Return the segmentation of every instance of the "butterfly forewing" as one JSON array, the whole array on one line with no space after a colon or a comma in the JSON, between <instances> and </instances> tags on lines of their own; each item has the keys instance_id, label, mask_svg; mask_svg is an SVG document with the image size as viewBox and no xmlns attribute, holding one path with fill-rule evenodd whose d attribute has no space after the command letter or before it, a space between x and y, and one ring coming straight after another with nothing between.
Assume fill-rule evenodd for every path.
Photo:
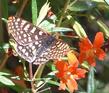
<instances>
[{"instance_id":1,"label":"butterfly forewing","mask_svg":"<svg viewBox=\"0 0 109 93\"><path fill-rule=\"evenodd\" d=\"M31 43L28 45L24 46L17 43L15 44L17 45L15 49L16 51L19 55L20 56L24 59L29 62L33 62L36 58L37 52L39 48L40 50L41 44L40 42L33 42L35 43Z\"/></svg>"},{"instance_id":2,"label":"butterfly forewing","mask_svg":"<svg viewBox=\"0 0 109 93\"><path fill-rule=\"evenodd\" d=\"M19 55L20 56L24 59L29 62L33 62L33 64L41 64L46 62L50 60L51 59L59 59L65 55L65 53L69 51L70 50L68 44L67 44L64 42L55 38L49 34L38 27L33 25L30 23L20 18L14 17L9 17L8 24L8 30L9 32L15 40L16 44L15 51L16 49L16 51Z\"/></svg>"},{"instance_id":3,"label":"butterfly forewing","mask_svg":"<svg viewBox=\"0 0 109 93\"><path fill-rule=\"evenodd\" d=\"M16 41L17 42L22 45L28 45L26 44L31 43L37 41L38 41L45 38L49 35L48 33L44 31L40 28L34 25L27 21L20 18L14 17L9 17L8 20L8 31Z\"/></svg>"}]
</instances>

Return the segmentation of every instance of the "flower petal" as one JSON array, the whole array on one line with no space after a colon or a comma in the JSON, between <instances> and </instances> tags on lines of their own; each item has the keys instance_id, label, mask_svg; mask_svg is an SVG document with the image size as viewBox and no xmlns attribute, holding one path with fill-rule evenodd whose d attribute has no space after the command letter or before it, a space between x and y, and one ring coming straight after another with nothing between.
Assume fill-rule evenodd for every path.
<instances>
[{"instance_id":1,"label":"flower petal","mask_svg":"<svg viewBox=\"0 0 109 93\"><path fill-rule=\"evenodd\" d=\"M99 60L103 60L106 55L106 54L103 50L99 48L99 49L96 50L96 53L95 53Z\"/></svg>"},{"instance_id":2,"label":"flower petal","mask_svg":"<svg viewBox=\"0 0 109 93\"><path fill-rule=\"evenodd\" d=\"M79 62L77 58L74 53L70 52L69 51L67 55L68 57L68 61L70 65L72 65L76 63L80 64L79 63Z\"/></svg>"},{"instance_id":3,"label":"flower petal","mask_svg":"<svg viewBox=\"0 0 109 93\"><path fill-rule=\"evenodd\" d=\"M104 40L103 33L102 32L98 32L95 37L95 39L93 44L94 48L100 48L103 44Z\"/></svg>"},{"instance_id":4,"label":"flower petal","mask_svg":"<svg viewBox=\"0 0 109 93\"><path fill-rule=\"evenodd\" d=\"M55 64L57 69L61 72L67 70L68 65L67 62L63 61L56 61Z\"/></svg>"},{"instance_id":5,"label":"flower petal","mask_svg":"<svg viewBox=\"0 0 109 93\"><path fill-rule=\"evenodd\" d=\"M80 52L79 56L78 60L79 59L80 64L83 63L84 60L85 62L86 58L86 53L84 52Z\"/></svg>"},{"instance_id":6,"label":"flower petal","mask_svg":"<svg viewBox=\"0 0 109 93\"><path fill-rule=\"evenodd\" d=\"M78 89L78 85L76 81L73 79L71 79L67 81L67 85L69 90L71 91L69 92L75 92L73 91Z\"/></svg>"},{"instance_id":7,"label":"flower petal","mask_svg":"<svg viewBox=\"0 0 109 93\"><path fill-rule=\"evenodd\" d=\"M60 82L59 90L65 90L66 88L66 84L61 81Z\"/></svg>"},{"instance_id":8,"label":"flower petal","mask_svg":"<svg viewBox=\"0 0 109 93\"><path fill-rule=\"evenodd\" d=\"M78 68L76 71L76 75L77 73L79 80L81 78L85 78L85 73L88 72L84 69Z\"/></svg>"},{"instance_id":9,"label":"flower petal","mask_svg":"<svg viewBox=\"0 0 109 93\"><path fill-rule=\"evenodd\" d=\"M92 48L93 46L89 39L87 38L83 38L79 44L80 49L80 53L82 51L86 51Z\"/></svg>"},{"instance_id":10,"label":"flower petal","mask_svg":"<svg viewBox=\"0 0 109 93\"><path fill-rule=\"evenodd\" d=\"M96 64L95 57L93 56L89 56L87 59L88 63L92 66L95 66Z\"/></svg>"}]
</instances>

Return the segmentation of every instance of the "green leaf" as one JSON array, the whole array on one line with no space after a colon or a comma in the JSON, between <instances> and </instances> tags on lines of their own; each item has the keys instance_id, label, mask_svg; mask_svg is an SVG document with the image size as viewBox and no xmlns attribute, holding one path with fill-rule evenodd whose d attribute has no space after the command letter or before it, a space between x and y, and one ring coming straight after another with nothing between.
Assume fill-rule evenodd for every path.
<instances>
[{"instance_id":1,"label":"green leaf","mask_svg":"<svg viewBox=\"0 0 109 93\"><path fill-rule=\"evenodd\" d=\"M37 20L37 1L36 0L32 0L32 20L33 24L36 24Z\"/></svg>"},{"instance_id":2,"label":"green leaf","mask_svg":"<svg viewBox=\"0 0 109 93\"><path fill-rule=\"evenodd\" d=\"M56 27L52 29L52 32L63 32L74 31L72 29L63 27Z\"/></svg>"},{"instance_id":3,"label":"green leaf","mask_svg":"<svg viewBox=\"0 0 109 93\"><path fill-rule=\"evenodd\" d=\"M99 18L96 22L96 17L92 15L90 15L89 18L95 22L97 23L101 30L99 31L101 31L105 34L106 38L109 38L109 27L100 19Z\"/></svg>"},{"instance_id":4,"label":"green leaf","mask_svg":"<svg viewBox=\"0 0 109 93\"><path fill-rule=\"evenodd\" d=\"M2 13L2 17L7 19L8 17L8 0L0 0L1 4Z\"/></svg>"},{"instance_id":5,"label":"green leaf","mask_svg":"<svg viewBox=\"0 0 109 93\"><path fill-rule=\"evenodd\" d=\"M37 26L40 24L47 14L48 10L50 9L49 4L47 1L42 7L39 13L39 15L37 19Z\"/></svg>"},{"instance_id":6,"label":"green leaf","mask_svg":"<svg viewBox=\"0 0 109 93\"><path fill-rule=\"evenodd\" d=\"M72 28L73 26L74 30L76 33L80 38L87 37L86 33L85 32L85 31L81 25L78 21L74 20L73 23Z\"/></svg>"},{"instance_id":7,"label":"green leaf","mask_svg":"<svg viewBox=\"0 0 109 93\"><path fill-rule=\"evenodd\" d=\"M55 27L55 24L48 22L50 21L45 20L42 22L41 23L39 26L44 29L48 31L49 32L65 32L72 31L72 29L63 27Z\"/></svg>"},{"instance_id":8,"label":"green leaf","mask_svg":"<svg viewBox=\"0 0 109 93\"><path fill-rule=\"evenodd\" d=\"M95 7L95 3L91 2L93 1L85 0L78 0L80 1L76 1L74 4L74 2L70 3L70 6L69 4L68 9L72 11L77 11L75 12L80 11L85 11L90 10Z\"/></svg>"},{"instance_id":9,"label":"green leaf","mask_svg":"<svg viewBox=\"0 0 109 93\"><path fill-rule=\"evenodd\" d=\"M55 27L55 24L52 23L46 20L45 20L41 22L39 26L40 27L48 31L52 31L50 30Z\"/></svg>"},{"instance_id":10,"label":"green leaf","mask_svg":"<svg viewBox=\"0 0 109 93\"><path fill-rule=\"evenodd\" d=\"M102 20L97 20L99 21L96 21L101 29L102 33L103 31L105 35L108 39L109 37L109 27L105 24L104 24Z\"/></svg>"},{"instance_id":11,"label":"green leaf","mask_svg":"<svg viewBox=\"0 0 109 93\"><path fill-rule=\"evenodd\" d=\"M90 71L88 77L88 82L87 89L87 93L95 93L95 87L94 74L94 68L92 67L91 66Z\"/></svg>"},{"instance_id":12,"label":"green leaf","mask_svg":"<svg viewBox=\"0 0 109 93\"><path fill-rule=\"evenodd\" d=\"M55 81L51 80L50 79L47 83L54 85L59 86L59 83Z\"/></svg>"},{"instance_id":13,"label":"green leaf","mask_svg":"<svg viewBox=\"0 0 109 93\"><path fill-rule=\"evenodd\" d=\"M6 75L4 76L11 75L9 73L1 72L0 71L0 76Z\"/></svg>"},{"instance_id":14,"label":"green leaf","mask_svg":"<svg viewBox=\"0 0 109 93\"><path fill-rule=\"evenodd\" d=\"M0 82L5 85L14 86L15 85L11 80L4 76L0 76Z\"/></svg>"}]
</instances>

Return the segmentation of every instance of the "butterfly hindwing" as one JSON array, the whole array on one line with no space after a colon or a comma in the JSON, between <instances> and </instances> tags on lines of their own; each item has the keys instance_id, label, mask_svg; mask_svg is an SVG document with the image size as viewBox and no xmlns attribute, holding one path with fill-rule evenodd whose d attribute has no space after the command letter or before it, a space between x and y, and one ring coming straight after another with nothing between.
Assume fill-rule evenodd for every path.
<instances>
[{"instance_id":1,"label":"butterfly hindwing","mask_svg":"<svg viewBox=\"0 0 109 93\"><path fill-rule=\"evenodd\" d=\"M41 55L37 57L33 63L34 64L38 64L47 62L49 60L54 60L59 59L65 56L66 54L69 50L69 46L64 42L59 40L55 40L51 45L50 47L43 51Z\"/></svg>"}]
</instances>

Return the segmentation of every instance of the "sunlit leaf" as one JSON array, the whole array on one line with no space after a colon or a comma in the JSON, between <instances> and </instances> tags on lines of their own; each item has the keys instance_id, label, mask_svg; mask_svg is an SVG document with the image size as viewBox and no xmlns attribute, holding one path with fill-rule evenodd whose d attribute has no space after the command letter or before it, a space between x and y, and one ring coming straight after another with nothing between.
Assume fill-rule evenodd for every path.
<instances>
[{"instance_id":1,"label":"sunlit leaf","mask_svg":"<svg viewBox=\"0 0 109 93\"><path fill-rule=\"evenodd\" d=\"M95 68L91 67L88 77L88 82L87 89L87 93L97 93L95 91L95 87L94 74L94 69Z\"/></svg>"},{"instance_id":2,"label":"sunlit leaf","mask_svg":"<svg viewBox=\"0 0 109 93\"><path fill-rule=\"evenodd\" d=\"M4 76L0 76L0 82L5 85L14 86L15 85L11 80Z\"/></svg>"},{"instance_id":3,"label":"sunlit leaf","mask_svg":"<svg viewBox=\"0 0 109 93\"><path fill-rule=\"evenodd\" d=\"M108 5L109 5L109 0L104 0Z\"/></svg>"},{"instance_id":4,"label":"sunlit leaf","mask_svg":"<svg viewBox=\"0 0 109 93\"><path fill-rule=\"evenodd\" d=\"M86 0L88 1L84 0L79 0L81 1L78 1L74 3L73 2L69 4L71 5L68 6L68 9L72 11L77 11L75 12L79 11L83 11L90 10L95 7L95 5L92 1Z\"/></svg>"},{"instance_id":5,"label":"sunlit leaf","mask_svg":"<svg viewBox=\"0 0 109 93\"><path fill-rule=\"evenodd\" d=\"M39 15L37 19L37 25L39 25L43 19L44 19L47 14L48 10L50 9L49 4L47 1L42 7L39 13Z\"/></svg>"},{"instance_id":6,"label":"sunlit leaf","mask_svg":"<svg viewBox=\"0 0 109 93\"><path fill-rule=\"evenodd\" d=\"M32 20L35 25L37 21L37 0L32 0Z\"/></svg>"},{"instance_id":7,"label":"sunlit leaf","mask_svg":"<svg viewBox=\"0 0 109 93\"><path fill-rule=\"evenodd\" d=\"M11 74L4 72L0 72L0 76L5 75L6 76Z\"/></svg>"}]
</instances>

